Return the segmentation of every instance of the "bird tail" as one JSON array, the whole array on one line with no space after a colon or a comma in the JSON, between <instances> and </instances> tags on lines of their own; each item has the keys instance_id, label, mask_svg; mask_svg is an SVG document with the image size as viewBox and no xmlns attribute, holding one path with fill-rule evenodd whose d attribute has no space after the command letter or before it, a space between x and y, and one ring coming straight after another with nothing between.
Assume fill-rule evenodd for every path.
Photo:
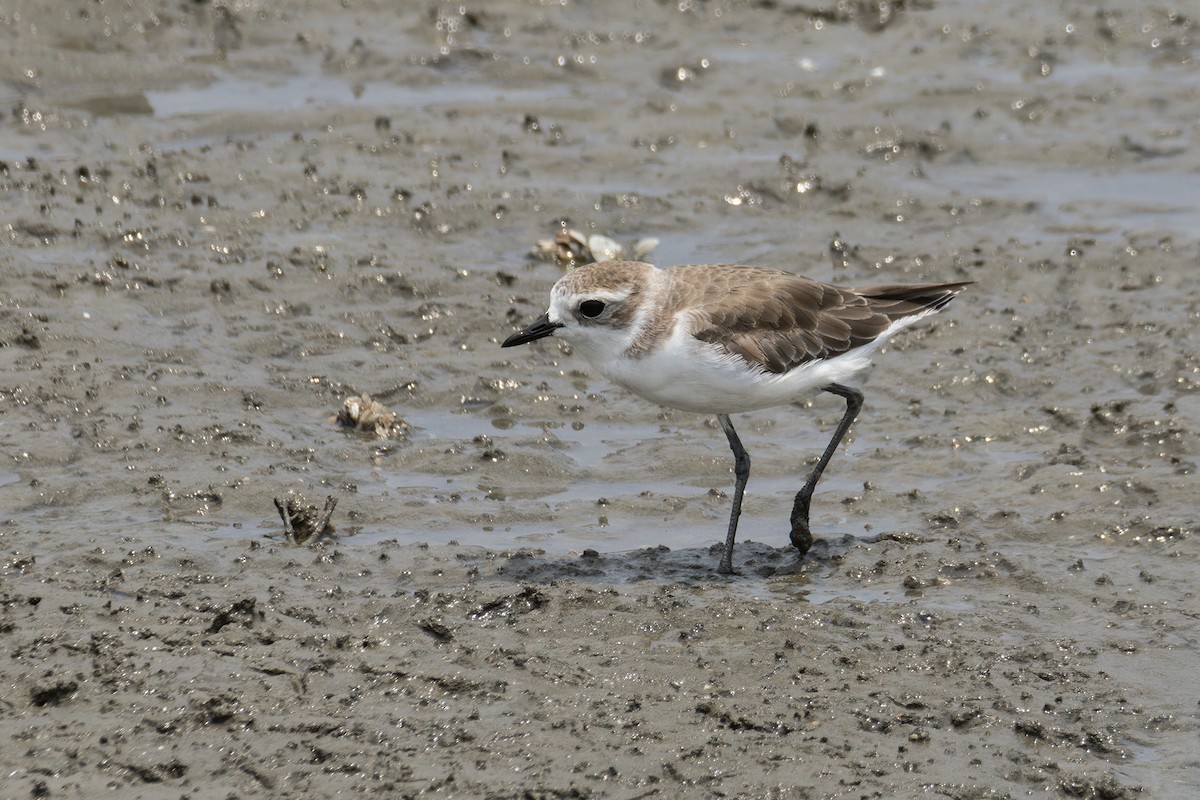
<instances>
[{"instance_id":1,"label":"bird tail","mask_svg":"<svg viewBox=\"0 0 1200 800\"><path fill-rule=\"evenodd\" d=\"M883 285L863 288L854 290L869 301L873 310L895 320L918 314L932 313L944 307L973 282L968 281L955 283L914 285Z\"/></svg>"}]
</instances>

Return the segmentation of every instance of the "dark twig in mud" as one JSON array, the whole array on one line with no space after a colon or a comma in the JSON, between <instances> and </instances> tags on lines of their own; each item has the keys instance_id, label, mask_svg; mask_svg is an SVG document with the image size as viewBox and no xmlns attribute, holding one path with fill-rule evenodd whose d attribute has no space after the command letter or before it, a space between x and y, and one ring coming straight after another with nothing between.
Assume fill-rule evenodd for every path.
<instances>
[{"instance_id":1,"label":"dark twig in mud","mask_svg":"<svg viewBox=\"0 0 1200 800\"><path fill-rule=\"evenodd\" d=\"M274 503L284 524L284 536L293 544L302 545L319 541L334 534L335 528L330 519L338 502L334 496L327 496L323 510L319 511L315 505L305 503L303 498L298 496L284 499L275 498Z\"/></svg>"}]
</instances>

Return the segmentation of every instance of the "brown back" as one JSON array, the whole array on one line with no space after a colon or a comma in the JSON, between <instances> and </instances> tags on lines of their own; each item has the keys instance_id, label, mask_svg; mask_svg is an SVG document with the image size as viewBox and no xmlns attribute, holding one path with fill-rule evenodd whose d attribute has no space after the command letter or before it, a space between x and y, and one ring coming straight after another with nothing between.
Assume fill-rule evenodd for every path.
<instances>
[{"instance_id":1,"label":"brown back","mask_svg":"<svg viewBox=\"0 0 1200 800\"><path fill-rule=\"evenodd\" d=\"M699 340L719 345L771 373L782 374L810 361L829 358L873 342L895 321L923 312L940 310L971 282L918 285L887 285L856 289L838 287L782 272L754 267L731 270L700 265L673 268L687 273L685 281L673 281L673 301L695 304L693 335Z\"/></svg>"}]
</instances>

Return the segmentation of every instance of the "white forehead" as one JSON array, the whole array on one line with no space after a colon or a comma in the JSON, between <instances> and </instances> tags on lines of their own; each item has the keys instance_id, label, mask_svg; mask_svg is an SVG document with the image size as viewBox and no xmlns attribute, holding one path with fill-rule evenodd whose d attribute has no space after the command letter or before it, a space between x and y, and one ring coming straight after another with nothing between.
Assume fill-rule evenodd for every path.
<instances>
[{"instance_id":1,"label":"white forehead","mask_svg":"<svg viewBox=\"0 0 1200 800\"><path fill-rule=\"evenodd\" d=\"M578 286L564 278L557 282L551 292L551 306L570 307L586 299L594 299L608 302L625 300L633 293L634 287L630 286L618 287L606 287L594 285Z\"/></svg>"}]
</instances>

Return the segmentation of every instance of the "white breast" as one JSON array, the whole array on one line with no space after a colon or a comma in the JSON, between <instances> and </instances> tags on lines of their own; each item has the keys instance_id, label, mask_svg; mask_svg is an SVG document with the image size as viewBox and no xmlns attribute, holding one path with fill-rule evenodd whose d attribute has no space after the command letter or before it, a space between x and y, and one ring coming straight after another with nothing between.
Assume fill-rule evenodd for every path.
<instances>
[{"instance_id":1,"label":"white breast","mask_svg":"<svg viewBox=\"0 0 1200 800\"><path fill-rule=\"evenodd\" d=\"M870 364L868 354L856 354L808 364L782 375L772 374L750 366L741 358L725 352L717 346L698 341L679 328L662 346L641 357L620 356L613 358L591 360L594 367L612 381L651 401L664 406L699 413L735 413L770 407L804 399L831 383L847 379Z\"/></svg>"},{"instance_id":2,"label":"white breast","mask_svg":"<svg viewBox=\"0 0 1200 800\"><path fill-rule=\"evenodd\" d=\"M811 362L783 374L766 372L715 345L702 342L690 336L684 319L680 319L671 336L647 353L633 356L606 348L602 351L585 347L580 350L598 371L610 380L651 401L667 407L699 413L740 413L804 400L832 383L848 381L870 365L872 353L896 333L932 311L898 320L873 342L835 357Z\"/></svg>"}]
</instances>

